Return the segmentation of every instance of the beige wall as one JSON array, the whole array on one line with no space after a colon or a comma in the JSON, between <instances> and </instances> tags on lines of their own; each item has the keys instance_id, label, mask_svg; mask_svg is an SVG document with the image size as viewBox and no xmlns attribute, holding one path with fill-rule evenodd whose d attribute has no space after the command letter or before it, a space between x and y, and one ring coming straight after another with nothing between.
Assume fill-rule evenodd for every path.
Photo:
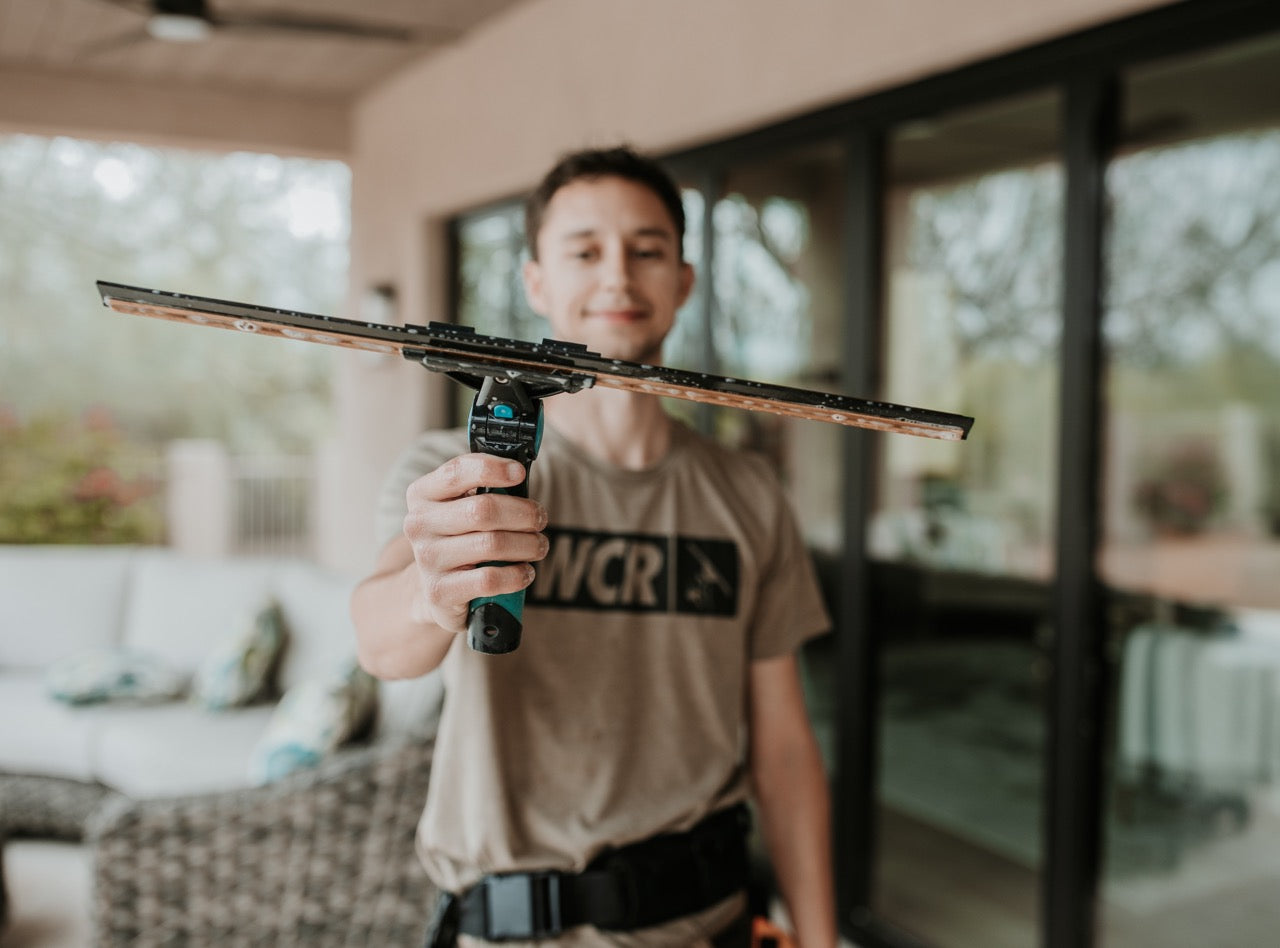
<instances>
[{"instance_id":1,"label":"beige wall","mask_svg":"<svg viewBox=\"0 0 1280 948\"><path fill-rule=\"evenodd\" d=\"M625 140L661 153L720 138L1162 4L1163 0L760 0L649 0L641 5L601 0L530 0L450 49L400 73L358 102L352 123L353 195L352 308L357 313L360 288L385 280L399 287L403 317L412 322L447 318L442 224L452 213L526 189L556 155L570 148ZM428 423L440 423L443 384L423 370L404 364L361 362L354 356L344 361L339 382L345 516L341 544L327 555L335 564L357 569L370 559L369 511L382 471L405 441Z\"/></svg>"},{"instance_id":2,"label":"beige wall","mask_svg":"<svg viewBox=\"0 0 1280 948\"><path fill-rule=\"evenodd\" d=\"M51 70L0 68L0 132L57 135L216 151L241 149L346 160L349 143L349 107L343 103L304 96L275 93L218 91L195 86L115 79L107 81Z\"/></svg>"}]
</instances>

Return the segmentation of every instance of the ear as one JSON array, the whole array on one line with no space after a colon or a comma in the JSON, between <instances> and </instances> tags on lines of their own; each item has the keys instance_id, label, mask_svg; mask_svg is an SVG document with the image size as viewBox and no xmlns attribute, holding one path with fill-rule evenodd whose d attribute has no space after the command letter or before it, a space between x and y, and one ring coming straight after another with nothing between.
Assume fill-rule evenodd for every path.
<instances>
[{"instance_id":1,"label":"ear","mask_svg":"<svg viewBox=\"0 0 1280 948\"><path fill-rule=\"evenodd\" d=\"M685 304L690 294L696 281L695 270L691 264L682 260L680 264L680 271L678 277L677 299L676 310Z\"/></svg>"},{"instance_id":2,"label":"ear","mask_svg":"<svg viewBox=\"0 0 1280 948\"><path fill-rule=\"evenodd\" d=\"M548 309L544 291L543 273L539 262L532 259L525 261L522 267L522 277L526 298L531 308L539 315L546 317Z\"/></svg>"}]
</instances>

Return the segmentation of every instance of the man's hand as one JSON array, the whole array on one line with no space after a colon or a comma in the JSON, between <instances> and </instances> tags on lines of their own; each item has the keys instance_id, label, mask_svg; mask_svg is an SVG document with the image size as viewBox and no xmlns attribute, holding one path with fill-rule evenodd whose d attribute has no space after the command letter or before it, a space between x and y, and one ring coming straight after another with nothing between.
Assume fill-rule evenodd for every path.
<instances>
[{"instance_id":1,"label":"man's hand","mask_svg":"<svg viewBox=\"0 0 1280 948\"><path fill-rule=\"evenodd\" d=\"M411 608L415 622L429 622L455 634L466 630L469 603L478 598L516 592L528 586L535 576L531 563L541 560L548 552L548 540L541 532L547 525L547 511L536 501L499 493L476 493L479 488L511 488L525 480L525 469L517 462L483 454L469 454L453 458L409 486L406 496L408 507L403 529L412 549L418 589ZM486 563L508 564L480 566Z\"/></svg>"}]
</instances>

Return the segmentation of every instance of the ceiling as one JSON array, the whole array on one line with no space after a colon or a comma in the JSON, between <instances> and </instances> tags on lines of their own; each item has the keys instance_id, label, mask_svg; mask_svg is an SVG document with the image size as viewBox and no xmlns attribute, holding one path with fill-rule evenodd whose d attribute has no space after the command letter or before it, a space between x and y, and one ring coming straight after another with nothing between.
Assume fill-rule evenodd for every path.
<instances>
[{"instance_id":1,"label":"ceiling","mask_svg":"<svg viewBox=\"0 0 1280 948\"><path fill-rule=\"evenodd\" d=\"M0 71L7 77L29 74L47 78L137 83L291 96L346 103L408 62L443 48L522 0L362 0L357 4L335 0L208 0L213 15L268 14L330 18L411 30L416 34L411 42L356 38L309 31L234 32L216 30L201 42L185 43L146 38L114 46L116 39L144 34L146 0L0 0Z\"/></svg>"}]
</instances>

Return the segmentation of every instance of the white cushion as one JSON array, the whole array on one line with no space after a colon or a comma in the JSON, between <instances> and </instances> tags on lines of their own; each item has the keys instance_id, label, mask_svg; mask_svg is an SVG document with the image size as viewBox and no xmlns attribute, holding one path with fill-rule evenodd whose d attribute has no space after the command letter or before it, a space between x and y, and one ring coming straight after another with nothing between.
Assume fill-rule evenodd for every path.
<instances>
[{"instance_id":1,"label":"white cushion","mask_svg":"<svg viewBox=\"0 0 1280 948\"><path fill-rule=\"evenodd\" d=\"M136 552L134 548L18 545L0 545L0 667L38 668L79 651L118 644L127 573Z\"/></svg>"},{"instance_id":2,"label":"white cushion","mask_svg":"<svg viewBox=\"0 0 1280 948\"><path fill-rule=\"evenodd\" d=\"M1259 642L1280 646L1280 610L1272 610L1237 608L1231 611L1230 618L1240 630L1246 638Z\"/></svg>"},{"instance_id":3,"label":"white cushion","mask_svg":"<svg viewBox=\"0 0 1280 948\"><path fill-rule=\"evenodd\" d=\"M209 710L221 710L231 707L247 705L273 696L275 667L285 646L286 633L280 608L273 600L255 615L241 618L239 625L217 642L201 662L192 685L191 700Z\"/></svg>"},{"instance_id":4,"label":"white cushion","mask_svg":"<svg viewBox=\"0 0 1280 948\"><path fill-rule=\"evenodd\" d=\"M163 662L148 654L124 647L114 647L80 652L55 662L46 670L45 679L49 695L56 700L73 705L113 702L148 703L173 701L186 693L188 681L186 676L176 673Z\"/></svg>"},{"instance_id":5,"label":"white cushion","mask_svg":"<svg viewBox=\"0 0 1280 948\"><path fill-rule=\"evenodd\" d=\"M283 613L287 639L277 678L278 687L284 691L303 681L330 676L356 653L355 630L350 618L349 600L355 579L301 562L289 562L281 565L274 575L272 591Z\"/></svg>"},{"instance_id":6,"label":"white cushion","mask_svg":"<svg viewBox=\"0 0 1280 948\"><path fill-rule=\"evenodd\" d=\"M379 741L398 738L425 739L435 736L443 706L444 688L441 670L437 669L419 678L379 682L379 700L374 738Z\"/></svg>"},{"instance_id":7,"label":"white cushion","mask_svg":"<svg viewBox=\"0 0 1280 948\"><path fill-rule=\"evenodd\" d=\"M190 704L182 703L150 708L120 709L104 721L92 758L96 778L126 794L139 799L206 793L246 787L251 752L266 728L273 706L264 705L213 712Z\"/></svg>"},{"instance_id":8,"label":"white cushion","mask_svg":"<svg viewBox=\"0 0 1280 948\"><path fill-rule=\"evenodd\" d=\"M72 708L48 697L43 673L38 671L0 671L0 721L6 722L0 729L0 772L53 776L82 780L93 780L92 743L102 718L94 708Z\"/></svg>"},{"instance_id":9,"label":"white cushion","mask_svg":"<svg viewBox=\"0 0 1280 948\"><path fill-rule=\"evenodd\" d=\"M295 771L315 766L327 755L346 742L367 724L377 705L377 682L351 659L327 677L305 680L290 688L276 707L266 729L251 757L249 779L256 785L265 785Z\"/></svg>"},{"instance_id":10,"label":"white cushion","mask_svg":"<svg viewBox=\"0 0 1280 948\"><path fill-rule=\"evenodd\" d=\"M192 674L214 645L240 626L245 616L253 616L268 601L273 562L260 559L207 559L182 556L170 553L140 556L129 589L123 632L123 643L158 656L176 670Z\"/></svg>"}]
</instances>

